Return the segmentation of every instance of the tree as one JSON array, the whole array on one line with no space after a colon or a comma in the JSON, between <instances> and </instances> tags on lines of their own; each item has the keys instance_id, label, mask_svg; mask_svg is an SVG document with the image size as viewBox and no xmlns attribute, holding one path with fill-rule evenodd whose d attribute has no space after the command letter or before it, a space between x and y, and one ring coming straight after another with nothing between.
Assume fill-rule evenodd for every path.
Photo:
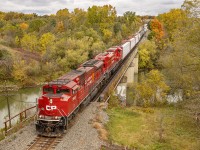
<instances>
[{"instance_id":1,"label":"tree","mask_svg":"<svg viewBox=\"0 0 200 150\"><path fill-rule=\"evenodd\" d=\"M68 9L66 7L65 9L61 9L56 12L56 16L57 16L59 20L63 20L69 17L70 14Z\"/></svg>"},{"instance_id":2,"label":"tree","mask_svg":"<svg viewBox=\"0 0 200 150\"><path fill-rule=\"evenodd\" d=\"M70 49L68 50L67 50L66 54L67 62L67 66L72 69L76 69L78 66L79 65L88 59L88 52L86 51L84 51L81 49L74 50ZM78 58L80 59L77 59Z\"/></svg>"},{"instance_id":3,"label":"tree","mask_svg":"<svg viewBox=\"0 0 200 150\"><path fill-rule=\"evenodd\" d=\"M134 95L136 102L137 100L137 105L146 106L144 107L149 106L156 105L161 103L165 103L166 99L166 95L169 89L169 85L168 87L165 81L164 75L157 70L151 70L150 72L146 74L146 78L140 83L134 85L133 87L135 96Z\"/></svg>"},{"instance_id":4,"label":"tree","mask_svg":"<svg viewBox=\"0 0 200 150\"><path fill-rule=\"evenodd\" d=\"M116 11L114 7L110 5L106 5L102 6L93 6L88 8L88 14L87 19L88 17L88 22L91 26L95 28L100 29L100 30L102 33L104 29L108 29L113 28L114 22L116 19Z\"/></svg>"},{"instance_id":5,"label":"tree","mask_svg":"<svg viewBox=\"0 0 200 150\"><path fill-rule=\"evenodd\" d=\"M47 53L51 51L52 48L55 43L55 36L51 33L46 33L44 34L43 34L39 40L40 48L40 50L43 54L47 52Z\"/></svg>"},{"instance_id":6,"label":"tree","mask_svg":"<svg viewBox=\"0 0 200 150\"><path fill-rule=\"evenodd\" d=\"M109 29L104 29L103 32L103 39L105 43L107 43L111 40L112 36L112 31L108 30Z\"/></svg>"},{"instance_id":7,"label":"tree","mask_svg":"<svg viewBox=\"0 0 200 150\"><path fill-rule=\"evenodd\" d=\"M175 37L173 42L171 42L172 46L172 51L168 50L161 58L160 56L160 60L162 64L165 69L166 74L168 78L171 82L171 86L172 86L174 90L181 89L183 90L185 96L187 95L188 91L192 91L190 93L195 91L199 89L200 85L200 80L199 76L200 72L200 53L199 49L200 45L199 41L200 37L200 25L198 22L194 22L192 18L190 18L185 25L174 31L173 36L174 37Z\"/></svg>"},{"instance_id":8,"label":"tree","mask_svg":"<svg viewBox=\"0 0 200 150\"><path fill-rule=\"evenodd\" d=\"M15 45L18 47L22 46L21 45L21 41L19 37L17 35L15 38Z\"/></svg>"},{"instance_id":9,"label":"tree","mask_svg":"<svg viewBox=\"0 0 200 150\"><path fill-rule=\"evenodd\" d=\"M195 0L185 0L182 9L174 9L167 13L163 14L159 16L159 20L163 22L167 32L170 36L169 46L165 49L165 53L161 54L160 61L164 69L164 71L168 79L173 90L174 91L178 90L182 90L184 98L188 97L188 95L195 94L200 87L200 80L199 76L200 72L199 73L200 64L199 59L200 61L200 53L199 49L200 45L199 42L200 36L200 27L199 18L195 15L199 12L198 10L200 1Z\"/></svg>"},{"instance_id":10,"label":"tree","mask_svg":"<svg viewBox=\"0 0 200 150\"><path fill-rule=\"evenodd\" d=\"M64 26L63 21L59 21L58 23L57 21L57 27L56 27L58 32L63 32L65 30Z\"/></svg>"},{"instance_id":11,"label":"tree","mask_svg":"<svg viewBox=\"0 0 200 150\"><path fill-rule=\"evenodd\" d=\"M16 80L21 82L23 85L25 84L27 79L28 79L28 77L26 73L27 70L26 67L27 66L24 60L19 60L14 62L12 75L15 80L16 78Z\"/></svg>"},{"instance_id":12,"label":"tree","mask_svg":"<svg viewBox=\"0 0 200 150\"><path fill-rule=\"evenodd\" d=\"M200 5L200 1L198 0L185 0L182 6L182 10L183 9L188 13L190 17L199 18L200 16L200 9L199 11Z\"/></svg>"},{"instance_id":13,"label":"tree","mask_svg":"<svg viewBox=\"0 0 200 150\"><path fill-rule=\"evenodd\" d=\"M144 69L153 69L156 63L157 57L156 52L157 54L156 48L157 48L155 43L154 41L150 41L148 40L142 43L141 44L139 47L139 52L138 50L139 56L139 68Z\"/></svg>"},{"instance_id":14,"label":"tree","mask_svg":"<svg viewBox=\"0 0 200 150\"><path fill-rule=\"evenodd\" d=\"M27 30L29 26L27 23L22 23L19 25L22 30Z\"/></svg>"},{"instance_id":15,"label":"tree","mask_svg":"<svg viewBox=\"0 0 200 150\"><path fill-rule=\"evenodd\" d=\"M12 56L7 50L1 49L0 50L0 80L4 80L11 77L12 68L13 64L13 60Z\"/></svg>"},{"instance_id":16,"label":"tree","mask_svg":"<svg viewBox=\"0 0 200 150\"><path fill-rule=\"evenodd\" d=\"M87 19L87 12L82 9L76 8L75 8L73 12L71 14L71 19L70 17L72 24L73 28L71 29L80 28L81 26L85 26Z\"/></svg>"},{"instance_id":17,"label":"tree","mask_svg":"<svg viewBox=\"0 0 200 150\"><path fill-rule=\"evenodd\" d=\"M43 20L39 19L34 19L36 20L32 20L29 24L29 25L28 31L31 32L35 32L33 31L38 32L39 32L40 29L43 25L44 27L45 22L44 24Z\"/></svg>"},{"instance_id":18,"label":"tree","mask_svg":"<svg viewBox=\"0 0 200 150\"><path fill-rule=\"evenodd\" d=\"M37 37L33 34L25 34L23 38L21 40L21 45L23 49L27 50L32 52L37 51L38 47L38 41ZM18 39L16 39L16 42L18 42Z\"/></svg>"},{"instance_id":19,"label":"tree","mask_svg":"<svg viewBox=\"0 0 200 150\"><path fill-rule=\"evenodd\" d=\"M58 30L61 32L63 32L63 31L68 29L70 25L70 18L71 14L70 14L68 9L66 8L64 9L60 9L62 10L57 11L56 15L57 21L57 26L60 26L62 30Z\"/></svg>"},{"instance_id":20,"label":"tree","mask_svg":"<svg viewBox=\"0 0 200 150\"><path fill-rule=\"evenodd\" d=\"M164 22L164 26L166 31L169 38L173 40L173 36L172 36L174 31L182 26L186 23L187 15L185 11L181 9L173 9L171 10L170 11L170 12L159 15L158 18L163 24ZM157 26L158 24L158 19L157 21ZM152 24L151 27L153 26Z\"/></svg>"},{"instance_id":21,"label":"tree","mask_svg":"<svg viewBox=\"0 0 200 150\"><path fill-rule=\"evenodd\" d=\"M159 41L161 40L164 35L164 32L162 24L158 21L160 20L157 20L156 18L154 19L150 22L150 29L153 33L153 35L154 35L156 40Z\"/></svg>"},{"instance_id":22,"label":"tree","mask_svg":"<svg viewBox=\"0 0 200 150\"><path fill-rule=\"evenodd\" d=\"M125 12L123 16L124 16L125 21L127 22L129 26L134 22L136 21L136 16L135 12L128 11L126 12Z\"/></svg>"},{"instance_id":23,"label":"tree","mask_svg":"<svg viewBox=\"0 0 200 150\"><path fill-rule=\"evenodd\" d=\"M103 41L97 41L93 43L90 49L89 54L89 58L91 59L96 55L102 52L103 52L103 51L105 48L105 43L104 45Z\"/></svg>"},{"instance_id":24,"label":"tree","mask_svg":"<svg viewBox=\"0 0 200 150\"><path fill-rule=\"evenodd\" d=\"M7 43L12 46L14 45L15 41L15 37L17 34L18 29L17 28L16 26L9 23L8 23L3 27L1 35L2 33L3 37L3 38L6 42Z\"/></svg>"}]
</instances>

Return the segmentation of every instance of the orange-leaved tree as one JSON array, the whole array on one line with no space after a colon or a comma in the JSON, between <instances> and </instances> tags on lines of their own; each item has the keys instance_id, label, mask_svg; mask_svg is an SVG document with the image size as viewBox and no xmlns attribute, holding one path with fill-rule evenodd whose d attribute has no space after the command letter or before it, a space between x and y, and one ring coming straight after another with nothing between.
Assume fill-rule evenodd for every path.
<instances>
[{"instance_id":1,"label":"orange-leaved tree","mask_svg":"<svg viewBox=\"0 0 200 150\"><path fill-rule=\"evenodd\" d=\"M164 31L163 26L159 20L155 18L150 22L150 30L153 32L150 34L150 38L155 37L156 40L159 41L161 40L164 35Z\"/></svg>"}]
</instances>

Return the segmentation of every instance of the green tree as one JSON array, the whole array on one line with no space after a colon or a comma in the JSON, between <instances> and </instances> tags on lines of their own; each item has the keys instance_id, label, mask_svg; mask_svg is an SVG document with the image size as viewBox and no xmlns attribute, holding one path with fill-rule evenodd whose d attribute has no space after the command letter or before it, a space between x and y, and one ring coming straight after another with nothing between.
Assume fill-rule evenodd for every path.
<instances>
[{"instance_id":1,"label":"green tree","mask_svg":"<svg viewBox=\"0 0 200 150\"><path fill-rule=\"evenodd\" d=\"M4 49L0 49L0 79L3 80L10 78L11 78L11 74L13 65L13 60L12 56L8 51Z\"/></svg>"},{"instance_id":2,"label":"green tree","mask_svg":"<svg viewBox=\"0 0 200 150\"><path fill-rule=\"evenodd\" d=\"M155 54L157 53L156 49L156 45L154 41L150 41L148 40L142 43L141 44L139 47L139 68L144 69L153 69L155 65L157 59L157 55Z\"/></svg>"},{"instance_id":3,"label":"green tree","mask_svg":"<svg viewBox=\"0 0 200 150\"><path fill-rule=\"evenodd\" d=\"M21 40L21 45L23 49L27 50L32 52L37 51L38 47L38 40L36 36L37 35L31 34L25 34L23 38ZM16 42L18 42L18 38L16 36Z\"/></svg>"},{"instance_id":4,"label":"green tree","mask_svg":"<svg viewBox=\"0 0 200 150\"><path fill-rule=\"evenodd\" d=\"M55 42L55 36L51 33L47 33L43 34L39 40L40 48L40 52L41 50L42 54L45 54L47 51L47 53L51 51L53 46L54 46Z\"/></svg>"},{"instance_id":5,"label":"green tree","mask_svg":"<svg viewBox=\"0 0 200 150\"><path fill-rule=\"evenodd\" d=\"M161 104L166 102L166 95L169 90L169 86L167 86L164 76L164 75L157 70L151 70L146 76L146 77L141 83L135 84L134 83L133 88L134 92L133 90L135 100L137 105L140 105L145 107L150 106L156 105L161 103Z\"/></svg>"},{"instance_id":6,"label":"green tree","mask_svg":"<svg viewBox=\"0 0 200 150\"><path fill-rule=\"evenodd\" d=\"M105 43L107 43L111 40L112 36L112 31L108 30L109 29L104 29L103 32L103 39Z\"/></svg>"},{"instance_id":7,"label":"green tree","mask_svg":"<svg viewBox=\"0 0 200 150\"><path fill-rule=\"evenodd\" d=\"M60 19L58 20L63 20L69 17L70 14L68 9L66 7L65 9L61 9L57 11L56 16Z\"/></svg>"},{"instance_id":8,"label":"green tree","mask_svg":"<svg viewBox=\"0 0 200 150\"><path fill-rule=\"evenodd\" d=\"M97 55L98 54L102 52L103 52L104 48L105 50L105 45L103 41L97 41L93 43L90 49L89 53L89 57L90 59Z\"/></svg>"},{"instance_id":9,"label":"green tree","mask_svg":"<svg viewBox=\"0 0 200 150\"><path fill-rule=\"evenodd\" d=\"M33 31L38 32L39 32L40 28L45 25L44 21L40 19L34 19L36 20L32 20L29 24L28 32L35 32Z\"/></svg>"},{"instance_id":10,"label":"green tree","mask_svg":"<svg viewBox=\"0 0 200 150\"><path fill-rule=\"evenodd\" d=\"M78 66L79 65L88 59L88 53L87 51L83 51L82 49L73 50L69 49L66 51L67 62L67 66L72 69L76 69ZM78 58L80 59L77 59Z\"/></svg>"},{"instance_id":11,"label":"green tree","mask_svg":"<svg viewBox=\"0 0 200 150\"><path fill-rule=\"evenodd\" d=\"M70 17L72 24L73 28L72 29L78 28L85 25L87 20L87 12L82 9L76 8L75 8L73 12L71 14L71 19Z\"/></svg>"},{"instance_id":12,"label":"green tree","mask_svg":"<svg viewBox=\"0 0 200 150\"><path fill-rule=\"evenodd\" d=\"M13 78L17 80L18 81L20 81L23 85L27 82L26 81L28 78L27 73L26 75L27 67L26 62L23 60L17 60L19 61L14 61L13 70L12 74Z\"/></svg>"},{"instance_id":13,"label":"green tree","mask_svg":"<svg viewBox=\"0 0 200 150\"><path fill-rule=\"evenodd\" d=\"M114 7L110 5L106 5L102 6L93 6L88 8L88 14L87 19L88 17L88 23L92 25L92 27L99 29L100 29L101 32L105 29L113 28L114 24L114 22L116 19L116 11Z\"/></svg>"},{"instance_id":14,"label":"green tree","mask_svg":"<svg viewBox=\"0 0 200 150\"><path fill-rule=\"evenodd\" d=\"M190 91L196 91L200 86L200 80L199 76L200 72L200 52L199 48L200 46L199 42L200 36L200 25L198 22L194 22L192 18L190 19L189 19L186 25L180 28L175 31L174 32L173 36L176 37L173 42L171 42L172 46L172 50L170 51L168 50L165 54L160 57L160 60L165 69L166 74L169 79L174 90L178 89L182 89L184 91L184 95L185 95Z\"/></svg>"}]
</instances>

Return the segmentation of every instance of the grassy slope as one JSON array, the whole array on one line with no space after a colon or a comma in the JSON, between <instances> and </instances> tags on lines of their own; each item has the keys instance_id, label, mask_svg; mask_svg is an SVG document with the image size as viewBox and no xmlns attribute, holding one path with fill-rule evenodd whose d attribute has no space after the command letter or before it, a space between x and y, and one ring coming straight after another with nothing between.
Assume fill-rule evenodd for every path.
<instances>
[{"instance_id":1,"label":"grassy slope","mask_svg":"<svg viewBox=\"0 0 200 150\"><path fill-rule=\"evenodd\" d=\"M11 56L15 56L15 55L20 53L16 51L15 52L12 48L2 45L1 43L0 45L0 49L3 49L9 51L7 52L11 52L9 53L13 55Z\"/></svg>"},{"instance_id":2,"label":"grassy slope","mask_svg":"<svg viewBox=\"0 0 200 150\"><path fill-rule=\"evenodd\" d=\"M32 54L30 52L22 51L17 51L17 50L12 48L8 46L2 45L4 44L1 44L5 42L0 38L0 49L5 50L6 50L11 54L13 59L15 59L19 57L27 60L27 61L35 63L36 65L40 65L37 63L39 63L37 59L33 59L36 58L41 59L37 57L39 56L34 54L30 55ZM39 83L44 81L44 80L42 76L37 76L39 77L32 77L32 79L36 82L34 83ZM1 84L1 80L0 82Z\"/></svg>"},{"instance_id":3,"label":"grassy slope","mask_svg":"<svg viewBox=\"0 0 200 150\"><path fill-rule=\"evenodd\" d=\"M108 109L108 113L110 117L110 121L108 122L107 127L109 134L109 139L117 143L131 147L135 147L140 149L151 150L196 150L200 149L200 131L194 121L186 115L183 116L184 113L183 110L178 110L172 107L160 108L149 109L145 109L134 107L131 108L117 108L109 110ZM161 128L160 125L160 119L163 115L163 139L161 142L159 139L159 132Z\"/></svg>"}]
</instances>

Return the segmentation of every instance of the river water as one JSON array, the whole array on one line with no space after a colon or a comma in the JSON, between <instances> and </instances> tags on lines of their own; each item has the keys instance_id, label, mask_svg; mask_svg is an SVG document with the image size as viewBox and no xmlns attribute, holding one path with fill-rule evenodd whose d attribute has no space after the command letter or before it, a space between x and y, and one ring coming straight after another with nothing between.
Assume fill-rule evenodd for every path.
<instances>
[{"instance_id":1,"label":"river water","mask_svg":"<svg viewBox=\"0 0 200 150\"><path fill-rule=\"evenodd\" d=\"M9 96L8 100L9 100L11 115L11 117L32 106L35 106L36 104L36 98L38 98L41 94L41 88L39 87L35 87L37 88L31 88L21 89L18 91L14 93L8 93L10 94L14 94L11 96ZM4 124L5 119L8 119L8 109L7 104L6 97L0 94L0 128L3 128L4 126L3 122Z\"/></svg>"},{"instance_id":2,"label":"river water","mask_svg":"<svg viewBox=\"0 0 200 150\"><path fill-rule=\"evenodd\" d=\"M133 89L128 88L128 86L127 79L122 78L122 79L118 85L115 92L118 97L122 102L126 104L131 102L133 104L132 102L134 101L133 99L133 95L131 95L131 90ZM178 89L179 90L177 90L173 93L172 94L168 94L166 97L167 102L170 103L176 103L183 100L183 91ZM130 76L132 73L132 78L131 81L133 82L128 84L136 83L140 83L142 79L145 79L145 74L148 73L143 71L136 74L135 74L133 70L128 70L132 72L129 73Z\"/></svg>"}]
</instances>

